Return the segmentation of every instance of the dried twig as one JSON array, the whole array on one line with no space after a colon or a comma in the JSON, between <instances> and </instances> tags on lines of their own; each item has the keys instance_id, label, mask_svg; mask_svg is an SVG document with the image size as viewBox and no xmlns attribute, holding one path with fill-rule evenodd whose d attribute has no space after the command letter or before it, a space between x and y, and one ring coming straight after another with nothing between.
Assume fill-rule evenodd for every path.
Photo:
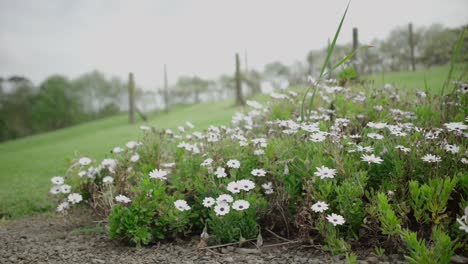
<instances>
[{"instance_id":1,"label":"dried twig","mask_svg":"<svg viewBox=\"0 0 468 264\"><path fill-rule=\"evenodd\" d=\"M291 240L285 238L280 236L267 228L266 229L264 229L273 235L277 238L285 241L290 242Z\"/></svg>"},{"instance_id":2,"label":"dried twig","mask_svg":"<svg viewBox=\"0 0 468 264\"><path fill-rule=\"evenodd\" d=\"M206 250L216 255L218 255L222 256L227 255L222 253L216 252L208 248L205 248Z\"/></svg>"},{"instance_id":3,"label":"dried twig","mask_svg":"<svg viewBox=\"0 0 468 264\"><path fill-rule=\"evenodd\" d=\"M274 244L263 246L263 248L272 247L285 245L292 244L301 243L301 241L299 240L294 240L296 241L292 241L280 243Z\"/></svg>"},{"instance_id":4,"label":"dried twig","mask_svg":"<svg viewBox=\"0 0 468 264\"><path fill-rule=\"evenodd\" d=\"M233 243L229 243L225 244L217 245L206 247L201 248L198 250L210 249L219 248L233 245L237 245L241 244L241 242L235 242ZM248 239L250 240L246 240L242 242L243 243L250 241L254 241L257 239Z\"/></svg>"}]
</instances>

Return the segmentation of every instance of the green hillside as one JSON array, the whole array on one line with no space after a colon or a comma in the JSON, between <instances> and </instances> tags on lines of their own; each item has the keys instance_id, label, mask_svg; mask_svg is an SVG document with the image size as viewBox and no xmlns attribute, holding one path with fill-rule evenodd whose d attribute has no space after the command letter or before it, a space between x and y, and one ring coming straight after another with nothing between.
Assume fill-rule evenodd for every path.
<instances>
[{"instance_id":1,"label":"green hillside","mask_svg":"<svg viewBox=\"0 0 468 264\"><path fill-rule=\"evenodd\" d=\"M149 123L140 122L134 125L128 124L126 115L121 115L52 132L29 137L0 144L0 216L15 217L45 211L51 208L52 204L48 199L48 191L50 187L50 178L55 175L62 175L69 164L69 159L79 155L87 155L93 158L103 158L114 146L123 146L127 141L140 139L142 132L139 128L142 124L159 128L174 128L188 121L192 122L198 130L204 128L211 124L228 124L236 109L230 101L213 102L196 105L175 107L169 114L159 113L150 114Z\"/></svg>"},{"instance_id":2,"label":"green hillside","mask_svg":"<svg viewBox=\"0 0 468 264\"><path fill-rule=\"evenodd\" d=\"M366 77L367 80L374 80L375 84L379 87L386 83L393 84L403 90L425 90L425 79L426 79L428 91L439 93L447 77L449 68L448 66L438 66L436 67L432 67L428 69L419 69L414 72L397 72L380 74L376 74ZM452 79L457 81L463 74L466 80L467 74L467 66L459 64L455 69Z\"/></svg>"}]
</instances>

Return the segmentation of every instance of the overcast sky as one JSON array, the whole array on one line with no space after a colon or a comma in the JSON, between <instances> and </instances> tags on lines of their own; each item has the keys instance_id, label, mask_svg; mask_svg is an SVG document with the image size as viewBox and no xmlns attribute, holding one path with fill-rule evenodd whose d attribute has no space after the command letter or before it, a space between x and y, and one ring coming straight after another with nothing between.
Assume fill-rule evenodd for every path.
<instances>
[{"instance_id":1,"label":"overcast sky","mask_svg":"<svg viewBox=\"0 0 468 264\"><path fill-rule=\"evenodd\" d=\"M225 1L221 0L162 0L158 1L120 0L0 0L0 76L23 75L33 80L36 84L51 74L58 73L72 78L97 68L108 76L115 75L125 79L129 70L135 73L136 81L146 89L153 89L162 84L162 68L164 63L168 64L169 78L172 83L179 74L194 74L213 79L223 73L232 73L234 68L234 54L237 50L243 56L247 51L249 67L260 69L268 62L279 60L288 64L298 60L303 61L308 50L323 48L335 31L348 0L306 0L302 1L248 0ZM468 23L468 0L354 0L351 4L339 43L351 42L351 27L358 27L360 42L365 43L374 38L384 38L394 26L405 26L409 21L418 26L440 23L448 27L457 27Z\"/></svg>"}]
</instances>

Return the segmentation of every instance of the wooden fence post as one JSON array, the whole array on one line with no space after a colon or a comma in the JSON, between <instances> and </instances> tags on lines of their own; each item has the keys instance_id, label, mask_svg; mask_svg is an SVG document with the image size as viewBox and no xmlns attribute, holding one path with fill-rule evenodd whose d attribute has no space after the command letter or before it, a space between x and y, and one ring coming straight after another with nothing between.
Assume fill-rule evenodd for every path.
<instances>
[{"instance_id":1,"label":"wooden fence post","mask_svg":"<svg viewBox=\"0 0 468 264\"><path fill-rule=\"evenodd\" d=\"M330 49L331 45L330 38L328 38L327 49L326 55ZM328 62L328 66L327 64L328 69L327 71L331 70L332 66L331 61L331 57L329 61Z\"/></svg>"},{"instance_id":2,"label":"wooden fence post","mask_svg":"<svg viewBox=\"0 0 468 264\"><path fill-rule=\"evenodd\" d=\"M167 114L169 111L169 99L168 86L167 71L166 64L164 64L164 96L165 110Z\"/></svg>"},{"instance_id":3,"label":"wooden fence post","mask_svg":"<svg viewBox=\"0 0 468 264\"><path fill-rule=\"evenodd\" d=\"M239 55L240 54L236 53L235 58L236 63L235 80L236 104L239 105L244 105L245 103L244 99L242 95L242 86L241 79L240 60Z\"/></svg>"},{"instance_id":4,"label":"wooden fence post","mask_svg":"<svg viewBox=\"0 0 468 264\"><path fill-rule=\"evenodd\" d=\"M128 87L129 99L129 123L132 124L135 122L135 101L134 103L135 95L135 85L133 77L133 73L129 73Z\"/></svg>"},{"instance_id":5,"label":"wooden fence post","mask_svg":"<svg viewBox=\"0 0 468 264\"><path fill-rule=\"evenodd\" d=\"M413 27L412 23L409 23L408 27L409 33L409 40L410 52L410 56L411 68L413 72L416 70L415 60L414 49L414 42Z\"/></svg>"},{"instance_id":6,"label":"wooden fence post","mask_svg":"<svg viewBox=\"0 0 468 264\"><path fill-rule=\"evenodd\" d=\"M358 48L359 43L358 40L358 28L354 27L352 31L353 41L353 51L356 51ZM356 62L356 58L358 54L356 53L352 58L353 66L356 73L357 75L358 73L358 66Z\"/></svg>"}]
</instances>

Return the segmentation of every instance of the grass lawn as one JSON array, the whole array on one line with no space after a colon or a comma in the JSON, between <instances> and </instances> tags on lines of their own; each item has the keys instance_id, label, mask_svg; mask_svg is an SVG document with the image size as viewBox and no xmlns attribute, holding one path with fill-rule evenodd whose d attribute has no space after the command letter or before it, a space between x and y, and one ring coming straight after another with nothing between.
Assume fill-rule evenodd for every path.
<instances>
[{"instance_id":1,"label":"grass lawn","mask_svg":"<svg viewBox=\"0 0 468 264\"><path fill-rule=\"evenodd\" d=\"M380 87L387 82L395 85L402 90L425 90L425 83L424 79L426 78L428 89L431 92L440 92L448 74L449 66L439 66L435 67L432 67L428 69L419 69L415 72L396 72L380 74L376 74L366 77L366 79L375 81L375 86ZM466 79L468 67L460 64L455 67L452 80L457 80L463 73Z\"/></svg>"},{"instance_id":2,"label":"grass lawn","mask_svg":"<svg viewBox=\"0 0 468 264\"><path fill-rule=\"evenodd\" d=\"M127 121L127 114L114 117L87 123L56 131L7 142L0 144L0 217L18 217L48 210L54 206L48 197L48 191L51 186L50 178L55 175L62 175L69 164L69 159L79 155L88 155L93 158L103 158L114 146L122 146L130 140L138 140L143 133L139 128L142 122L130 126ZM174 128L186 121L190 121L195 124L197 130L211 125L228 124L232 115L238 110L231 101L224 101L207 103L196 105L175 107L169 114L157 113L150 115L150 121L146 124L159 128Z\"/></svg>"}]
</instances>

